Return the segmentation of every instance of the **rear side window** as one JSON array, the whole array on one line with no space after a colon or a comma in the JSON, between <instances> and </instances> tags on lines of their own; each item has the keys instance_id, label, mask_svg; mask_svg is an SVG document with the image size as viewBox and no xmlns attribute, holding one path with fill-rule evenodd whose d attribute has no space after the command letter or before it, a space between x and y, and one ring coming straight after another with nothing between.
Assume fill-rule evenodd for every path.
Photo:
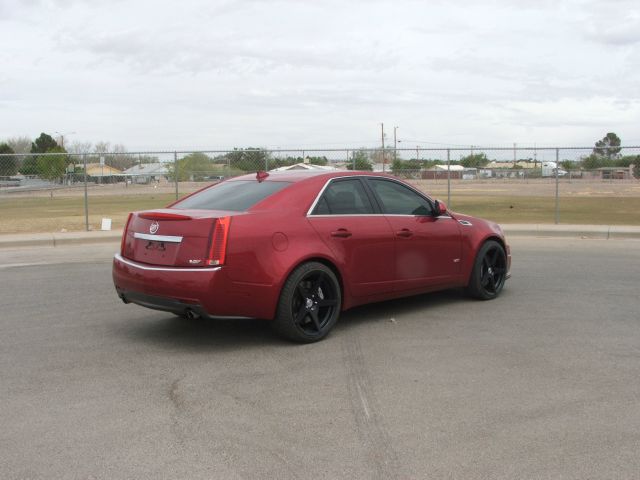
<instances>
[{"instance_id":1,"label":"rear side window","mask_svg":"<svg viewBox=\"0 0 640 480\"><path fill-rule=\"evenodd\" d=\"M290 182L276 182L272 181L258 182L254 180L243 181L233 181L223 182L193 195L175 204L172 208L183 209L199 209L214 210L245 211L266 198L290 185Z\"/></svg>"},{"instance_id":2,"label":"rear side window","mask_svg":"<svg viewBox=\"0 0 640 480\"><path fill-rule=\"evenodd\" d=\"M357 179L344 180L332 181L325 190L322 195L312 213L312 215L344 215L373 214L373 208L361 182Z\"/></svg>"}]
</instances>

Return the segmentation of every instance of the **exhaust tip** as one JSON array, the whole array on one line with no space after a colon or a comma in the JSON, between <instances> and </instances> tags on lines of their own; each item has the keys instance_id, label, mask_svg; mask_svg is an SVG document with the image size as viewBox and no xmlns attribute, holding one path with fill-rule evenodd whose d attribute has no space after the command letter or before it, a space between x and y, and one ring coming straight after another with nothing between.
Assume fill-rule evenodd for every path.
<instances>
[{"instance_id":1,"label":"exhaust tip","mask_svg":"<svg viewBox=\"0 0 640 480\"><path fill-rule=\"evenodd\" d=\"M187 319L190 320L194 320L198 318L200 316L191 309L186 309L184 314Z\"/></svg>"}]
</instances>

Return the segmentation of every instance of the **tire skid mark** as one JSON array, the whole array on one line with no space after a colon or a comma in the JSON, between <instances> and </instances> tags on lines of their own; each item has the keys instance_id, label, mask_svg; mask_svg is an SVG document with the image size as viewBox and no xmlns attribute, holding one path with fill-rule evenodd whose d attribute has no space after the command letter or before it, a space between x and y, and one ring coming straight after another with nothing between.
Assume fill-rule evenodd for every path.
<instances>
[{"instance_id":1,"label":"tire skid mark","mask_svg":"<svg viewBox=\"0 0 640 480\"><path fill-rule=\"evenodd\" d=\"M369 373L366 367L359 339L354 335L345 337L342 346L344 362L346 369L349 393L351 406L361 443L365 450L368 463L372 470L372 478L379 479L386 479L399 478L399 463L397 455L392 445L390 436L386 429L377 400L376 400Z\"/></svg>"},{"instance_id":2,"label":"tire skid mark","mask_svg":"<svg viewBox=\"0 0 640 480\"><path fill-rule=\"evenodd\" d=\"M177 446L181 453L183 453L185 446L185 435L183 431L183 425L185 422L185 399L181 391L181 387L180 383L185 379L186 375L182 375L171 383L168 389L167 394L170 402L173 408L173 412L171 414L171 432L176 440Z\"/></svg>"},{"instance_id":3,"label":"tire skid mark","mask_svg":"<svg viewBox=\"0 0 640 480\"><path fill-rule=\"evenodd\" d=\"M166 391L167 396L172 406L170 431L175 439L176 456L180 459L188 458L192 449L189 445L196 440L193 436L193 424L200 423L198 408L194 402L190 401L185 391L184 381L187 375L183 374L171 382ZM298 466L289 460L287 450L276 446L272 447L259 440L247 437L245 432L234 432L227 433L227 438L223 441L211 442L216 444L219 450L225 452L225 458L233 459L238 452L249 453L258 457L266 453L269 459L287 473L287 478L297 479L302 478L298 473ZM218 392L250 410L256 409L256 403L232 394ZM233 462L223 461L225 467L242 477L242 470ZM170 463L177 463L181 460L176 459Z\"/></svg>"}]
</instances>

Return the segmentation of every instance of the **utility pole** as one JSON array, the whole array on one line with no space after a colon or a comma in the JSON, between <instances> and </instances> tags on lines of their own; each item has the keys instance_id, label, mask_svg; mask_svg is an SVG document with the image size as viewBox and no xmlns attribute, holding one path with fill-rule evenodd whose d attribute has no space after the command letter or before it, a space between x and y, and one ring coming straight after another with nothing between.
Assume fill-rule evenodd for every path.
<instances>
[{"instance_id":1,"label":"utility pole","mask_svg":"<svg viewBox=\"0 0 640 480\"><path fill-rule=\"evenodd\" d=\"M516 155L516 149L517 145L515 142L513 145L513 158L514 164L513 166L515 167L517 162Z\"/></svg>"},{"instance_id":2,"label":"utility pole","mask_svg":"<svg viewBox=\"0 0 640 480\"><path fill-rule=\"evenodd\" d=\"M384 173L385 169L385 153L384 134L384 123L381 123L381 134L382 154L382 170Z\"/></svg>"},{"instance_id":3,"label":"utility pole","mask_svg":"<svg viewBox=\"0 0 640 480\"><path fill-rule=\"evenodd\" d=\"M397 137L396 132L399 127L395 126L394 127L394 162L397 161Z\"/></svg>"}]
</instances>

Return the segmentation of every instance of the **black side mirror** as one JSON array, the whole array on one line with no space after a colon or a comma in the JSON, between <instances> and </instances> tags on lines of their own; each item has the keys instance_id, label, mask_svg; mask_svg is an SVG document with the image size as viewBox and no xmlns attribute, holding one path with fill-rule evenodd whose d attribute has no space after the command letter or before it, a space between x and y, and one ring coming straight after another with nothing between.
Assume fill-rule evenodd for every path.
<instances>
[{"instance_id":1,"label":"black side mirror","mask_svg":"<svg viewBox=\"0 0 640 480\"><path fill-rule=\"evenodd\" d=\"M445 203L438 201L440 200L435 200L434 207L434 216L436 217L447 214L447 208Z\"/></svg>"}]
</instances>

